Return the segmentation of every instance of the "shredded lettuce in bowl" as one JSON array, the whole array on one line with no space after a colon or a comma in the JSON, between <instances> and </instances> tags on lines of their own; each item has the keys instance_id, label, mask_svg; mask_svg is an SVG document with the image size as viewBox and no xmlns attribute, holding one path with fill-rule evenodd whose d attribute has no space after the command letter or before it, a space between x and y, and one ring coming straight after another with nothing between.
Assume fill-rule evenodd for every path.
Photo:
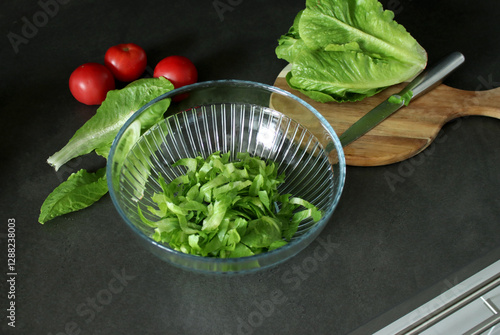
<instances>
[{"instance_id":1,"label":"shredded lettuce in bowl","mask_svg":"<svg viewBox=\"0 0 500 335\"><path fill-rule=\"evenodd\" d=\"M185 158L176 162L173 166L183 166L187 172L168 183L162 178L158 178L163 192L154 193L152 199L157 206L148 206L147 210L160 220L147 219L139 206L138 211L143 222L154 229L153 239L159 242L165 243L175 250L190 254L209 257L232 258L249 256L276 249L288 243L296 232L300 223L308 218L318 222L323 215L314 205L300 198L278 193L278 186L286 180L283 174L278 175L278 170L275 164L246 153L237 153L237 161L229 161L230 153L215 152L205 159L200 156L193 158Z\"/></svg>"}]
</instances>

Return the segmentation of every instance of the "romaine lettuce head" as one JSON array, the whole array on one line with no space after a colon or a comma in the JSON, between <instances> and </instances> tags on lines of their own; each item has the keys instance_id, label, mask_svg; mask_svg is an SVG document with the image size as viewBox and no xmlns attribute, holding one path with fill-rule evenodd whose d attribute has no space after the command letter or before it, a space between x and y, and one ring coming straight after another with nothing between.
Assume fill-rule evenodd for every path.
<instances>
[{"instance_id":1,"label":"romaine lettuce head","mask_svg":"<svg viewBox=\"0 0 500 335\"><path fill-rule=\"evenodd\" d=\"M394 21L393 11L384 10L378 0L307 0L305 9L298 13L290 30L279 39L276 51L278 58L287 60L292 66L286 78L289 85L315 100L322 102L335 101L339 102L360 100L377 93L387 87L407 80L415 76L425 68L427 61L427 53L403 26Z\"/></svg>"}]
</instances>

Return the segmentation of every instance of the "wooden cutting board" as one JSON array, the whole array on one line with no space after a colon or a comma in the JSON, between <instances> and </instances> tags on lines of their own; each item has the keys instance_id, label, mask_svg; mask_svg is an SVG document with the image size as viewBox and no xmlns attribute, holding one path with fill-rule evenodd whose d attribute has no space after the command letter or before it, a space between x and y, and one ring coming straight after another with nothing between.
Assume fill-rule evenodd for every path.
<instances>
[{"instance_id":1,"label":"wooden cutting board","mask_svg":"<svg viewBox=\"0 0 500 335\"><path fill-rule=\"evenodd\" d=\"M442 84L433 90L411 102L409 106L402 108L359 139L344 148L347 165L356 166L379 166L399 162L409 158L421 152L431 144L444 124L456 118L473 115L487 116L500 119L500 88L483 91L468 91L457 89ZM401 84L387 89L376 95L358 102L348 103L318 103L299 92L290 88L285 79L286 69L280 73L274 84L276 87L286 90L308 102L322 114L332 126L338 135L342 134L347 128L369 111L391 95L400 91L406 84Z\"/></svg>"}]
</instances>

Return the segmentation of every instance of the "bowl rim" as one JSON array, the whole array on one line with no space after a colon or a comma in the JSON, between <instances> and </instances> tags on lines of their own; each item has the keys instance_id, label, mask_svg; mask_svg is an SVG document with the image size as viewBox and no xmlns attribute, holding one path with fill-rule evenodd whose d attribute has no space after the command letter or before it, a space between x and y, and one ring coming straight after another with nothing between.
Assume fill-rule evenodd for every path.
<instances>
[{"instance_id":1,"label":"bowl rim","mask_svg":"<svg viewBox=\"0 0 500 335\"><path fill-rule=\"evenodd\" d=\"M199 263L207 263L234 264L246 262L254 262L262 259L274 257L280 253L284 253L298 243L306 239L311 235L320 232L330 219L334 211L337 206L344 187L346 175L346 163L343 148L335 131L328 121L311 105L297 96L287 91L274 86L252 81L232 79L205 81L178 88L165 93L152 100L144 105L131 115L118 132L112 143L107 161L106 172L107 183L110 196L115 208L128 227L145 242L177 257ZM335 149L338 154L339 173L338 188L332 203L324 214L322 219L306 232L296 239L277 249L263 253L246 257L232 258L224 258L204 257L196 255L187 254L170 248L156 241L144 233L130 221L120 206L118 202L112 179L112 164L117 144L120 140L127 128L138 118L141 113L152 105L161 100L196 89L232 85L244 87L258 88L274 93L281 94L295 100L313 113L320 121L330 134ZM232 272L234 271L221 271L201 270L178 264L173 264L182 267L192 270L210 273L219 272ZM241 270L236 272L247 272L252 270ZM173 116L173 114L164 118L167 119Z\"/></svg>"}]
</instances>

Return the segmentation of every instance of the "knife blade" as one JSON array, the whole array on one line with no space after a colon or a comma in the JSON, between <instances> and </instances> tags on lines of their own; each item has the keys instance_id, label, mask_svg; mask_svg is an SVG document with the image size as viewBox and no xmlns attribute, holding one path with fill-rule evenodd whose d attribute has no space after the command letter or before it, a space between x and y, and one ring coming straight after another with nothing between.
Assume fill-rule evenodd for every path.
<instances>
[{"instance_id":1,"label":"knife blade","mask_svg":"<svg viewBox=\"0 0 500 335\"><path fill-rule=\"evenodd\" d=\"M463 54L459 52L454 52L443 59L431 68L422 72L414 79L400 92L391 96L362 117L352 125L343 133L339 137L343 148L365 134L391 115L417 98L423 95L434 88L442 82L444 78L450 74L464 62L465 58Z\"/></svg>"}]
</instances>

